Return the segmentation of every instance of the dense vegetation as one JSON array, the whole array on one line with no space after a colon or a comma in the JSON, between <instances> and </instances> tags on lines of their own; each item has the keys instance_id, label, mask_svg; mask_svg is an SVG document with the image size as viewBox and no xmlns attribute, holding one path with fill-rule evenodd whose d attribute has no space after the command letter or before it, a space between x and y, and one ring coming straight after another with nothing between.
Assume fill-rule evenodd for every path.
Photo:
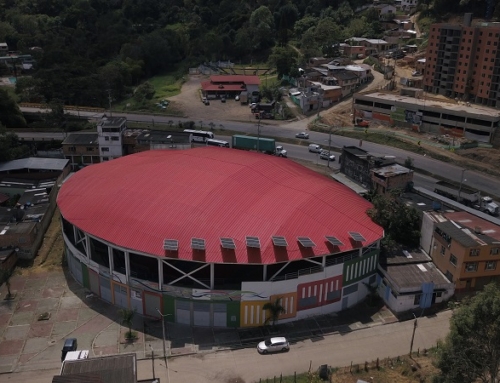
<instances>
[{"instance_id":1,"label":"dense vegetation","mask_svg":"<svg viewBox=\"0 0 500 383\"><path fill-rule=\"evenodd\" d=\"M196 66L204 61L229 59L235 62L262 62L277 66L279 75L286 73L302 59L316 55L331 54L332 45L351 36L383 37L377 11L371 8L359 13L354 12L373 1L369 0L171 0L0 0L0 40L8 43L10 50L32 54L37 61L37 68L32 77L19 78L16 90L21 101L48 102L102 107L129 96L143 80L160 73L172 72L185 73L188 66ZM458 12L472 10L479 13L499 13L500 7L496 3L487 8L488 0L446 0L421 0L420 9L431 19L438 19L451 10Z\"/></svg>"}]
</instances>

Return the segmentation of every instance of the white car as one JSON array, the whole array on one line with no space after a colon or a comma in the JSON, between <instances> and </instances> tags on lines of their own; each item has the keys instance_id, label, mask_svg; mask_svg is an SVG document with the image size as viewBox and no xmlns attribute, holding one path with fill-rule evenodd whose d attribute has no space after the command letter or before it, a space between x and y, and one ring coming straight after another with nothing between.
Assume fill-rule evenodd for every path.
<instances>
[{"instance_id":1,"label":"white car","mask_svg":"<svg viewBox=\"0 0 500 383\"><path fill-rule=\"evenodd\" d=\"M309 134L308 134L304 132L300 132L295 135L296 138L307 139L309 138Z\"/></svg>"},{"instance_id":2,"label":"white car","mask_svg":"<svg viewBox=\"0 0 500 383\"><path fill-rule=\"evenodd\" d=\"M257 351L262 354L277 352L284 352L289 351L290 347L289 348L289 343L285 337L274 337L261 342L257 345Z\"/></svg>"},{"instance_id":3,"label":"white car","mask_svg":"<svg viewBox=\"0 0 500 383\"><path fill-rule=\"evenodd\" d=\"M331 161L335 161L335 155L331 154L327 151L322 151L320 154L320 159L328 160Z\"/></svg>"}]
</instances>

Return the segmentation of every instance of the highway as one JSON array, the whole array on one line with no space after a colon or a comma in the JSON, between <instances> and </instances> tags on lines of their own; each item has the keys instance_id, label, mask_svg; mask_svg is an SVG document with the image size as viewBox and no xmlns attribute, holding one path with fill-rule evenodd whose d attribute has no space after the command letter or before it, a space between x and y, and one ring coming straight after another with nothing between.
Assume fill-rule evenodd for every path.
<instances>
[{"instance_id":1,"label":"highway","mask_svg":"<svg viewBox=\"0 0 500 383\"><path fill-rule=\"evenodd\" d=\"M443 162L424 156L391 147L363 141L362 148L372 153L394 156L398 162L403 163L407 157L412 157L415 168L424 170L436 176L459 183L461 182L463 168L450 163ZM484 174L468 170L464 174L464 185L479 190L492 196L500 197L500 180ZM123 116L132 121L151 123L150 127L153 128L154 123L161 123L165 124L171 121L175 124L180 121L185 122L191 119L157 115L147 115L127 113L112 113L113 117ZM290 128L286 124L278 125L267 125L261 122L260 129L260 135L267 136L293 138L297 132L306 130L306 121L303 127ZM209 126L212 122L216 129L224 128L230 130L258 134L258 122L251 123L228 121L208 120L203 122L204 126ZM331 147L340 149L344 146L359 146L359 140L341 136L331 135ZM45 137L49 139L62 139L65 133L18 133L19 137L24 139ZM310 138L308 143L318 143L324 147L328 145L328 134L309 131ZM291 149L292 145L286 144L285 147L289 152L290 157L301 158L307 155L307 146L301 147L306 151L299 153ZM91 112L79 111L80 116L91 119L100 119L102 115ZM416 177L416 184L422 186L420 182L429 182L428 178ZM22 112L38 112L38 109L21 107ZM307 157L312 161L316 160L315 155ZM76 115L77 111L68 111Z\"/></svg>"}]
</instances>

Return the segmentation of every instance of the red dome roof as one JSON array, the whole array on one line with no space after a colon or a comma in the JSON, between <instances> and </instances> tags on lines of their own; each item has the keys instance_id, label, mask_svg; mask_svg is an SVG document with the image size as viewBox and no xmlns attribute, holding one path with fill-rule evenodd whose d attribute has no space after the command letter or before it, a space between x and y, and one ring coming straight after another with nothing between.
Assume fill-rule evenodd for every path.
<instances>
[{"instance_id":1,"label":"red dome roof","mask_svg":"<svg viewBox=\"0 0 500 383\"><path fill-rule=\"evenodd\" d=\"M75 174L63 184L57 199L63 217L81 230L121 247L158 256L165 256L164 239L178 240L178 251L167 254L180 259L220 263L274 263L350 250L361 245L353 241L349 232L359 232L364 238L364 247L383 237L383 230L365 214L371 204L344 186L290 160L262 154L224 148L207 147L187 150L159 150L143 152L87 167ZM191 238L205 239L205 251L192 250ZM247 247L246 236L259 237L260 249ZM273 246L272 236L285 236L288 247ZM220 238L232 238L236 247L234 250L222 248ZM307 248L299 244L297 237L309 237L316 246ZM334 249L325 236L334 236L343 243Z\"/></svg>"}]
</instances>

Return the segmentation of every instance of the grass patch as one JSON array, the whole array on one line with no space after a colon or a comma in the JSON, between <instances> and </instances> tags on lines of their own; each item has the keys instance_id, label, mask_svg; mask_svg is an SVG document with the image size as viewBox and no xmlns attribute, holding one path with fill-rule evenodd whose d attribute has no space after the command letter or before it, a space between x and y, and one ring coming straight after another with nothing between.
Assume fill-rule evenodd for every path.
<instances>
[{"instance_id":1,"label":"grass patch","mask_svg":"<svg viewBox=\"0 0 500 383\"><path fill-rule=\"evenodd\" d=\"M342 368L338 368L330 369L331 379L329 381L339 383L355 383L359 380L370 382L412 383L432 382L434 377L440 372L433 364L434 358L432 351L429 351L425 354L415 355L411 358L407 356L403 356L395 358L387 358L353 365ZM318 383L323 382L319 377L315 370L310 373L302 373L290 376L278 376L269 378L261 379L260 383L271 383L275 382L290 383Z\"/></svg>"},{"instance_id":2,"label":"grass patch","mask_svg":"<svg viewBox=\"0 0 500 383\"><path fill-rule=\"evenodd\" d=\"M113 110L125 112L132 112L136 111L143 112L150 112L167 115L178 116L182 116L180 109L176 107L175 103L170 103L166 109L160 109L157 105L160 101L176 95L180 93L182 85L186 80L186 78L181 70L180 71L155 76L147 80L155 88L155 93L151 100L146 100L139 102L135 100L133 96L123 100L113 105Z\"/></svg>"}]
</instances>

